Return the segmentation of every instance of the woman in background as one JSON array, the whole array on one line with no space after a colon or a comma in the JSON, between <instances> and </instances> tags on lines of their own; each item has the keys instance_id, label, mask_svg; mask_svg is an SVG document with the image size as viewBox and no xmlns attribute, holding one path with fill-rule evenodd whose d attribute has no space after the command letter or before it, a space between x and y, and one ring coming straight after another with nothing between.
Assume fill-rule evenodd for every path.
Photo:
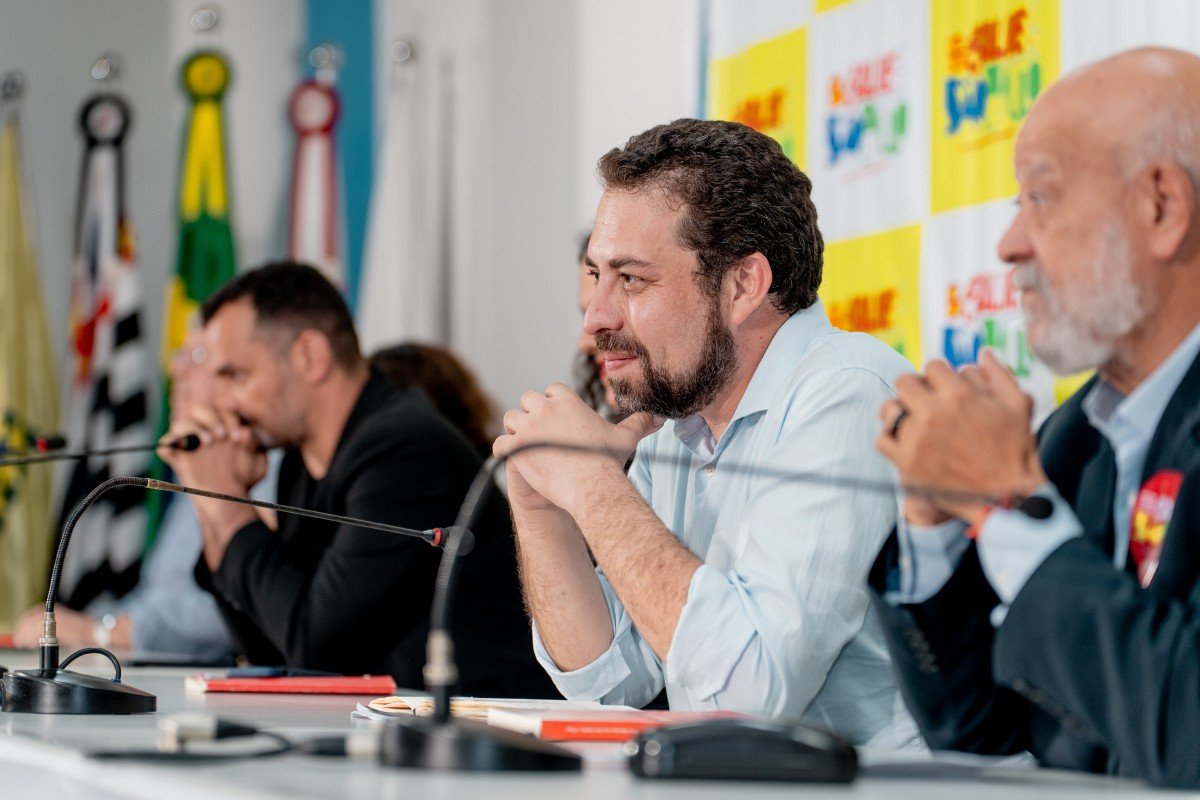
<instances>
[{"instance_id":1,"label":"woman in background","mask_svg":"<svg viewBox=\"0 0 1200 800\"><path fill-rule=\"evenodd\" d=\"M379 350L370 357L370 364L379 369L391 380L402 387L413 386L424 391L438 411L464 435L484 458L491 456L492 444L498 433L498 414L492 400L483 390L474 374L448 350L433 345L413 343L403 343Z\"/></svg>"}]
</instances>

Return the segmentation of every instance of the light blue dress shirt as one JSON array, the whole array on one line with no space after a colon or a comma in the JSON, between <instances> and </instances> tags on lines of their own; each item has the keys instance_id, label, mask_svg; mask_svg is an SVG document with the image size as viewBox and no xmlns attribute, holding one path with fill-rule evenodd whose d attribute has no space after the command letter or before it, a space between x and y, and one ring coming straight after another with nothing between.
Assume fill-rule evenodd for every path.
<instances>
[{"instance_id":1,"label":"light blue dress shirt","mask_svg":"<svg viewBox=\"0 0 1200 800\"><path fill-rule=\"evenodd\" d=\"M669 423L641 443L629 477L667 527L704 562L695 573L664 664L637 630L602 570L598 571L615 635L609 649L590 664L569 673L558 670L534 629L535 650L540 661L565 697L644 706L665 687L673 710L729 709L773 717L804 717L835 729L856 742L881 747L920 746L917 730L899 695L881 629L869 607L865 576L896 519L896 501L890 494L862 492L817 481L802 482L764 474L776 470L886 482L890 468L874 449L879 404L893 396L893 378L909 369L906 361L873 337L834 330L820 303L791 317L775 335L752 378L724 435L716 442L703 419L696 416Z\"/></svg>"},{"instance_id":2,"label":"light blue dress shirt","mask_svg":"<svg viewBox=\"0 0 1200 800\"><path fill-rule=\"evenodd\" d=\"M1126 398L1110 384L1099 379L1081 404L1090 424L1105 436L1113 450L1117 470L1113 512L1114 530L1114 566L1123 570L1128 555L1130 520L1150 442L1168 403L1200 352L1200 325ZM1042 562L1064 542L1083 534L1082 526L1072 509L1049 483L1035 492L1053 501L1053 515L1047 520L1034 520L1015 510L997 509L990 514L980 530L977 545L982 569L1001 601L990 617L995 625L1003 623L1009 605ZM953 520L936 527L899 525L898 536L900 551L900 590L887 594L887 600L895 604L924 602L938 592L952 574L968 547L964 522Z\"/></svg>"}]
</instances>

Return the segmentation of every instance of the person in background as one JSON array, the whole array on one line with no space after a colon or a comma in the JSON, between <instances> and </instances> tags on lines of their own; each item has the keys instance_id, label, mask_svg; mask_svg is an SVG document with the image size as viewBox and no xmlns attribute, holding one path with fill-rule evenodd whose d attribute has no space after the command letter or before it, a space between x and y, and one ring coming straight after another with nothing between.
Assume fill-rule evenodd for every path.
<instances>
[{"instance_id":1,"label":"person in background","mask_svg":"<svg viewBox=\"0 0 1200 800\"><path fill-rule=\"evenodd\" d=\"M285 448L279 474L280 503L421 530L452 524L483 459L417 389L396 387L362 357L350 313L337 289L316 268L283 261L239 274L213 293L201 307L211 370L218 378L214 406L196 409L167 435L199 434L205 444L196 451L163 453L186 484L242 497L264 468L263 446ZM240 652L254 663L323 670L345 674L391 674L402 687L420 687L434 583L442 552L419 539L282 513L274 531L242 505L202 498L196 501L204 544L196 575L215 596ZM473 551L465 558L455 601L458 665L463 693L490 696L553 696L553 689L529 652L529 623L521 603L507 502L494 495L482 509Z\"/></svg>"},{"instance_id":2,"label":"person in background","mask_svg":"<svg viewBox=\"0 0 1200 800\"><path fill-rule=\"evenodd\" d=\"M368 358L370 363L400 388L415 387L423 391L432 402L437 411L467 438L478 452L485 458L489 455L499 426L499 415L492 400L484 391L475 375L450 351L433 345L416 343L403 343L380 349Z\"/></svg>"},{"instance_id":3,"label":"person in background","mask_svg":"<svg viewBox=\"0 0 1200 800\"><path fill-rule=\"evenodd\" d=\"M191 574L201 547L199 523L191 497L171 495L157 536L143 566L139 582L132 592L115 601L96 601L84 612L56 606L58 637L65 645L110 647L131 652L137 658L184 657L203 662L220 662L233 654L232 639L211 594L199 587ZM216 382L203 366L207 355L200 330L193 330L172 357L167 369L171 382L169 408L173 419L189 419L193 407L212 405ZM14 630L14 643L21 647L35 647L39 639L44 608L39 604L25 613ZM275 470L270 468L251 494L264 500L274 496Z\"/></svg>"},{"instance_id":4,"label":"person in background","mask_svg":"<svg viewBox=\"0 0 1200 800\"><path fill-rule=\"evenodd\" d=\"M577 393L589 407L606 417L611 422L617 422L624 416L618 408L615 396L605 379L604 356L596 346L595 337L587 332L581 325L577 346L577 352L574 374ZM581 317L585 314L597 286L586 263L586 254L591 235L590 231L581 240L577 262L579 283L577 296Z\"/></svg>"}]
</instances>

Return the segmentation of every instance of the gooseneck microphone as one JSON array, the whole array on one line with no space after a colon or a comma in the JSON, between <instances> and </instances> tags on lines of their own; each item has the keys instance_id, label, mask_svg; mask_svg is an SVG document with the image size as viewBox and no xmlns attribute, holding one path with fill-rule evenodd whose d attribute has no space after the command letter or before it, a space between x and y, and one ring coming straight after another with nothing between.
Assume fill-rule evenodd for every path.
<instances>
[{"instance_id":1,"label":"gooseneck microphone","mask_svg":"<svg viewBox=\"0 0 1200 800\"><path fill-rule=\"evenodd\" d=\"M628 452L567 442L539 442L520 446L503 458L491 457L485 462L468 489L439 566L432 603L424 678L435 704L432 716L399 720L385 729L380 758L382 763L394 766L466 771L580 771L582 762L577 754L542 741L467 720L451 719L450 698L458 679L452 636L452 603L459 574L460 533L472 530L495 483L495 474L508 458L526 451L549 449L607 455L626 461ZM933 500L969 502L1015 509L1034 519L1047 519L1054 509L1050 501L1038 496L998 496L960 490L781 469L754 465L753 469L761 476L812 485L832 485L872 493L894 494L899 491ZM850 780L856 770L853 748L841 738L822 730L816 732L828 738L829 764L825 780ZM737 736L739 726L749 728L759 723L752 721L722 721L727 729L719 731L720 736ZM776 738L812 739L793 730L776 734ZM736 471L752 468L749 464L730 463L725 467Z\"/></svg>"},{"instance_id":2,"label":"gooseneck microphone","mask_svg":"<svg viewBox=\"0 0 1200 800\"><path fill-rule=\"evenodd\" d=\"M458 680L452 637L452 603L459 574L460 558L474 547L472 531L495 484L495 472L512 456L529 450L552 449L607 455L624 460L628 454L610 449L569 443L541 442L521 446L504 458L488 458L466 492L456 523L435 537L432 531L420 531L227 495L143 478L115 478L98 487L74 514L69 526L105 486L136 486L213 498L406 535L417 535L444 550L435 583L424 677L436 703L432 717L397 718L383 730L378 759L385 765L452 770L580 771L580 755L528 736L467 720L450 718L450 696ZM786 779L850 781L857 769L853 748L835 734L801 725L774 725L770 731L754 720L722 720L717 735L746 741L756 734L759 740L748 742L757 750L778 746L785 738L791 747L802 746L804 766ZM835 485L867 492L892 494L898 490L931 499L956 500L1014 508L1037 520L1050 516L1052 503L1038 496L996 496L935 487L912 485L755 466L757 474L811 485ZM698 723L687 729L672 727L659 729L664 735L709 736L709 723ZM46 600L51 635L43 639L55 652L43 655L43 666L57 663L57 640L53 638L53 603ZM160 758L162 753L104 753L103 757ZM348 739L327 753L350 756L352 748ZM814 747L826 756L822 767L810 764ZM66 544L61 543L53 577L56 582ZM657 756L660 743L646 743L643 752ZM727 470L751 469L750 464L727 463ZM746 777L727 772L703 777ZM644 772L633 771L649 776L669 772L651 772L647 763ZM275 750L250 756L273 755Z\"/></svg>"},{"instance_id":3,"label":"gooseneck microphone","mask_svg":"<svg viewBox=\"0 0 1200 800\"><path fill-rule=\"evenodd\" d=\"M156 479L140 478L115 480L134 480L140 482L132 485L144 485L146 489L193 495L261 508L287 514L352 525L364 528L419 538L434 547L443 547L448 540L453 528L436 528L421 530L323 512L195 488ZM469 531L461 531L460 551L464 555L474 548L474 535Z\"/></svg>"},{"instance_id":4,"label":"gooseneck microphone","mask_svg":"<svg viewBox=\"0 0 1200 800\"><path fill-rule=\"evenodd\" d=\"M66 460L70 460L129 453L154 451L160 447L186 452L191 452L200 448L202 444L200 437L195 434L189 434L164 443L150 443L88 450L65 452L41 452L42 448L39 443L37 454L8 456L0 459L0 467L24 465ZM47 450L57 450L66 446L66 440L61 437L54 437L43 440ZM57 447L50 446L58 442L62 443Z\"/></svg>"},{"instance_id":5,"label":"gooseneck microphone","mask_svg":"<svg viewBox=\"0 0 1200 800\"><path fill-rule=\"evenodd\" d=\"M73 509L64 526L52 566L39 645L39 670L4 672L0 678L0 710L35 713L104 714L144 713L156 711L156 697L121 683L121 667L115 656L103 648L84 648L60 663L54 604L65 556L76 524L85 511L104 493L116 488L133 487L193 495L300 516L418 538L437 548L453 540L459 553L470 552L475 540L470 531L457 531L453 527L421 530L220 493L138 476L119 476L107 480L98 485ZM65 669L77 657L90 653L104 655L114 664L115 678L111 681L75 673Z\"/></svg>"},{"instance_id":6,"label":"gooseneck microphone","mask_svg":"<svg viewBox=\"0 0 1200 800\"><path fill-rule=\"evenodd\" d=\"M1050 499L1035 495L996 495L924 485L900 483L735 463L728 463L725 468L735 471L753 469L759 476L812 485L831 485L870 493L893 494L898 491L935 501L965 502L1014 509L1033 519L1048 519L1054 510ZM457 556L466 554L452 535L444 547L445 554L439 567L432 606L425 678L434 699L433 719L447 722L450 716L450 694L458 674L454 661L451 633L451 602L458 575ZM528 451L546 449L588 453L626 459L629 454L611 449L566 442L540 442L517 447L505 458L489 458L478 473L464 499L459 517L451 530L469 532L476 522L494 482L495 473L509 457Z\"/></svg>"}]
</instances>

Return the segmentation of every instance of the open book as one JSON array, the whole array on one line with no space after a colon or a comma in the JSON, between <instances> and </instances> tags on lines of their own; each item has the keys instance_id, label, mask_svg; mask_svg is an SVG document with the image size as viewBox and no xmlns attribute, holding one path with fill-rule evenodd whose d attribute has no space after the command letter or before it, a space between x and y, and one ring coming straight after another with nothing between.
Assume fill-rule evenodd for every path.
<instances>
[{"instance_id":1,"label":"open book","mask_svg":"<svg viewBox=\"0 0 1200 800\"><path fill-rule=\"evenodd\" d=\"M468 718L553 741L623 742L649 729L673 724L743 716L731 711L696 712L646 711L623 705L606 705L593 701L457 697L451 700L451 713L458 717ZM384 719L415 714L425 716L433 714L433 700L428 695L379 697L365 706L360 704L352 716L367 719Z\"/></svg>"},{"instance_id":2,"label":"open book","mask_svg":"<svg viewBox=\"0 0 1200 800\"><path fill-rule=\"evenodd\" d=\"M594 701L578 701L535 699L456 697L451 700L451 713L456 716L484 721L488 720L490 709L501 709L531 711L603 711L607 709L626 711L636 711L629 706L606 706ZM358 716L368 718L383 718L401 715L413 715L428 716L433 714L433 699L425 695L379 697L365 706L359 705Z\"/></svg>"}]
</instances>

